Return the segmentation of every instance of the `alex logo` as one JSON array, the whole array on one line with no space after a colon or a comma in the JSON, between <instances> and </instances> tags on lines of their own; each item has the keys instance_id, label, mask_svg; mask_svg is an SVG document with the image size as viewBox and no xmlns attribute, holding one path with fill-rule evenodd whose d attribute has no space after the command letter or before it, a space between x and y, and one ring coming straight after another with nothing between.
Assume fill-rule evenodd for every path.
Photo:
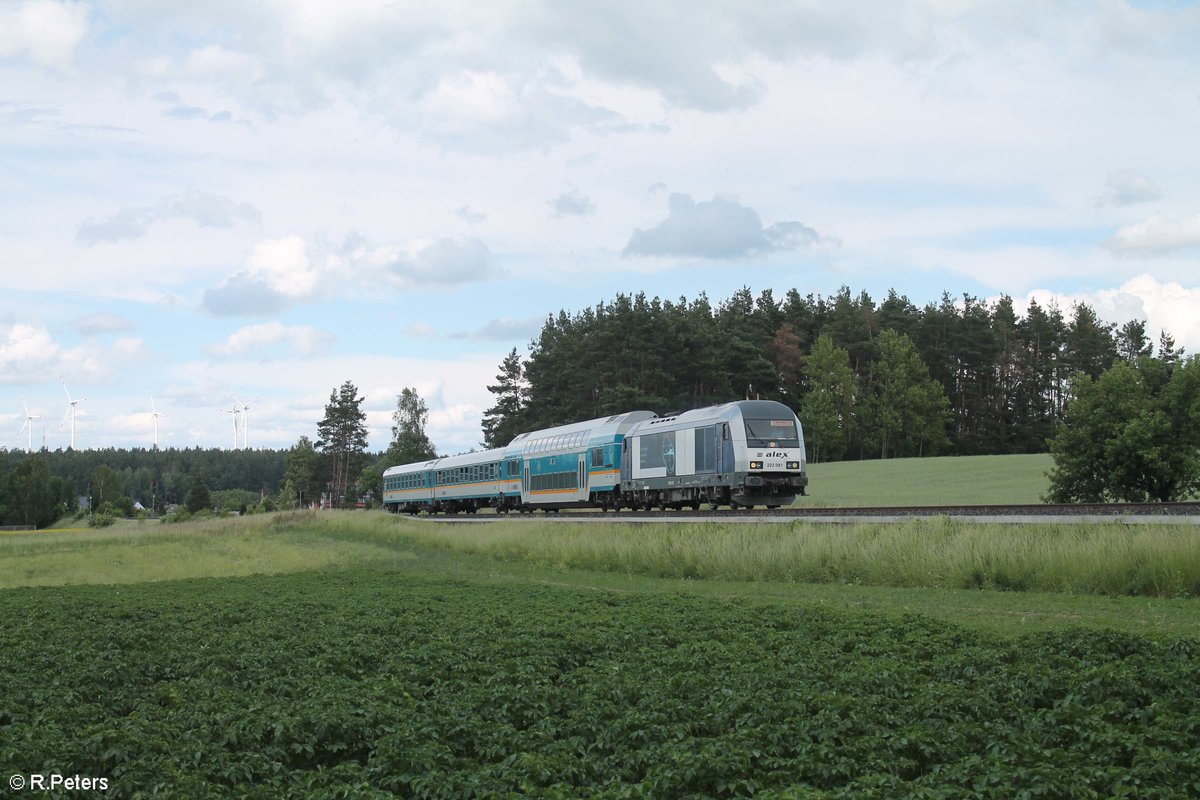
<instances>
[{"instance_id":1,"label":"alex logo","mask_svg":"<svg viewBox=\"0 0 1200 800\"><path fill-rule=\"evenodd\" d=\"M758 452L756 457L761 458L786 458L788 454L786 451L771 451L769 452Z\"/></svg>"}]
</instances>

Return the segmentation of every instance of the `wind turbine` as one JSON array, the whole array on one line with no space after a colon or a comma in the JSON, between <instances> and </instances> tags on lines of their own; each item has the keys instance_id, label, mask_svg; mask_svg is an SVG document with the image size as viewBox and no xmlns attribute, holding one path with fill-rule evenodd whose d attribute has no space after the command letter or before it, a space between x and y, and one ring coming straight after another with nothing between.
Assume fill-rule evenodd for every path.
<instances>
[{"instance_id":1,"label":"wind turbine","mask_svg":"<svg viewBox=\"0 0 1200 800\"><path fill-rule=\"evenodd\" d=\"M32 453L32 424L33 420L40 419L41 415L31 415L29 411L28 407L24 398L22 398L22 402L25 412L25 421L18 433L25 432L28 428L28 436L27 453Z\"/></svg>"},{"instance_id":2,"label":"wind turbine","mask_svg":"<svg viewBox=\"0 0 1200 800\"><path fill-rule=\"evenodd\" d=\"M219 409L218 413L230 413L233 426L233 442L232 449L237 449L237 440L238 424L236 415L240 413L239 409L236 408L232 409Z\"/></svg>"},{"instance_id":3,"label":"wind turbine","mask_svg":"<svg viewBox=\"0 0 1200 800\"><path fill-rule=\"evenodd\" d=\"M242 445L243 449L247 449L248 417L248 410L250 406L258 400L261 396L257 396L248 402L242 403L236 395L231 392L231 396L235 402L235 407L239 407L242 414Z\"/></svg>"},{"instance_id":4,"label":"wind turbine","mask_svg":"<svg viewBox=\"0 0 1200 800\"><path fill-rule=\"evenodd\" d=\"M150 396L151 415L153 419L154 429L154 449L158 449L159 445L158 440L158 418L168 416L165 413L157 411L153 400L153 395L151 391Z\"/></svg>"},{"instance_id":5,"label":"wind turbine","mask_svg":"<svg viewBox=\"0 0 1200 800\"><path fill-rule=\"evenodd\" d=\"M79 399L72 399L66 386L64 381L60 378L60 382L63 387L69 402L69 408L63 419L60 423L59 430L61 430L68 416L70 417L71 427L71 431L70 446L73 451L75 448L75 435L76 405L89 399L86 396Z\"/></svg>"}]
</instances>

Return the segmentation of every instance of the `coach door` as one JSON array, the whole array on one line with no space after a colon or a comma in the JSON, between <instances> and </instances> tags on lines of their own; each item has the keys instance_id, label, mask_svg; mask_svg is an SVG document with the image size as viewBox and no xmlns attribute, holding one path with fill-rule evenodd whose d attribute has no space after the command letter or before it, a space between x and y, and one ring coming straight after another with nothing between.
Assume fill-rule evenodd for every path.
<instances>
[{"instance_id":1,"label":"coach door","mask_svg":"<svg viewBox=\"0 0 1200 800\"><path fill-rule=\"evenodd\" d=\"M523 500L527 502L529 501L530 484L530 470L528 462L525 462L524 469L522 491Z\"/></svg>"},{"instance_id":2,"label":"coach door","mask_svg":"<svg viewBox=\"0 0 1200 800\"><path fill-rule=\"evenodd\" d=\"M586 450L579 456L578 471L578 475L579 499L585 499L589 496L588 491L588 475L586 466L587 454Z\"/></svg>"}]
</instances>

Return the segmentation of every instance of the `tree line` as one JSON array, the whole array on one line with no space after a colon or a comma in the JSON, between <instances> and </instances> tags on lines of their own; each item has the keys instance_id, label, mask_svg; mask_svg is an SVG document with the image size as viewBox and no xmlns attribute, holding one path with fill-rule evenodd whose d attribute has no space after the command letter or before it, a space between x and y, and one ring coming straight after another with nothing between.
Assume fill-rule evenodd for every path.
<instances>
[{"instance_id":1,"label":"tree line","mask_svg":"<svg viewBox=\"0 0 1200 800\"><path fill-rule=\"evenodd\" d=\"M319 504L338 506L379 502L382 496L382 473L390 465L435 457L436 449L425 433L429 410L414 388L405 388L397 398L392 441L385 452L368 453L363 399L350 381L332 391L322 419L317 424L315 440L305 435L287 450L159 449L44 450L33 453L0 449L0 526L46 526L83 508L117 516L130 516L139 505L149 513L161 514L178 505L194 513L216 508L242 512L250 508L298 507Z\"/></svg>"},{"instance_id":2,"label":"tree line","mask_svg":"<svg viewBox=\"0 0 1200 800\"><path fill-rule=\"evenodd\" d=\"M34 525L42 527L83 507L95 509L110 505L115 514L129 514L136 503L148 510L164 511L169 506L184 503L197 477L201 477L220 500L230 502L234 509L278 492L288 451L263 449L225 450L215 448L121 449L109 448L90 450L44 450L33 453L0 450L0 525Z\"/></svg>"},{"instance_id":3,"label":"tree line","mask_svg":"<svg viewBox=\"0 0 1200 800\"><path fill-rule=\"evenodd\" d=\"M1079 381L1097 379L1115 363L1148 356L1155 350L1143 321L1132 320L1119 327L1102 321L1086 303L1075 304L1069 311L1032 302L1022 316L1007 295L989 303L967 294L919 306L892 290L881 303L844 287L831 297L789 291L780 300L768 289L755 297L747 287L715 305L705 296L674 301L624 294L573 314L563 310L547 319L525 358L514 348L502 362L492 391L496 404L485 413L482 432L486 446L502 446L518 432L640 408L663 413L746 398L777 399L796 410L804 423L811 461L947 454L1046 453ZM1156 356L1168 363L1183 356L1168 332L1160 332Z\"/></svg>"}]
</instances>

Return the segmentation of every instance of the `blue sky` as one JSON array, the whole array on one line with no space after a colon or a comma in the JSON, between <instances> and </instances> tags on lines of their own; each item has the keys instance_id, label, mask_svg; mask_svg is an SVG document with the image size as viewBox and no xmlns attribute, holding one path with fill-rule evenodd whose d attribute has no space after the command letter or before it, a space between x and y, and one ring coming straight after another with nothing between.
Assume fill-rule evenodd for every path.
<instances>
[{"instance_id":1,"label":"blue sky","mask_svg":"<svg viewBox=\"0 0 1200 800\"><path fill-rule=\"evenodd\" d=\"M67 389L77 399L77 447L150 446L154 394L161 446L231 446L230 392L252 403L245 435L250 446L286 447L314 431L332 389L349 379L364 393L373 449L386 446L397 393L414 385L431 406L429 434L444 453L475 446L497 364L515 346L523 353L547 314L594 305L621 292L724 299L741 287L831 295L843 284L881 299L894 287L919 305L950 293L1094 306L1106 320L1146 319L1152 335L1165 328L1190 352L1200 352L1200 47L1200 6L1190 2L799 2L407 3L390 0L212 0L203 4L160 0L9 0L0 5L0 447L23 448L24 400L33 416L34 445L67 446Z\"/></svg>"}]
</instances>

